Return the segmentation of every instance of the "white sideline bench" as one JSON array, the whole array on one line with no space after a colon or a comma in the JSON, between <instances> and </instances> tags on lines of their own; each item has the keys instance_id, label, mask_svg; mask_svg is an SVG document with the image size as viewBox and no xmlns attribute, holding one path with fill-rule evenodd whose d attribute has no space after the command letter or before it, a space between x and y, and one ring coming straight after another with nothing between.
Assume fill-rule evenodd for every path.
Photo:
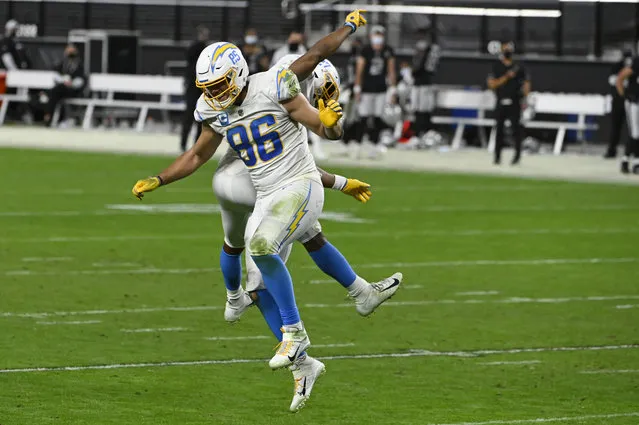
<instances>
[{"instance_id":1,"label":"white sideline bench","mask_svg":"<svg viewBox=\"0 0 639 425\"><path fill-rule=\"evenodd\" d=\"M92 94L92 98L73 98L64 100L65 104L84 106L85 110L82 126L85 130L91 128L95 107L139 109L136 130L143 131L149 109L168 111L182 111L186 108L184 102L170 102L170 96L183 96L183 81L181 77L146 75L114 74L93 74L89 77L88 88ZM568 115L577 115L577 122L553 121L531 121L524 124L527 128L540 128L557 130L553 152L558 155L562 151L566 130L586 130L597 129L596 124L586 124L586 116L603 116L609 111L609 99L605 96L593 94L587 95L576 94L530 93L534 100L534 108L537 113ZM466 126L492 127L488 145L489 150L494 150L496 132L494 119L485 118L486 111L494 109L496 100L492 91L479 91L446 89L437 92L437 107L445 109L477 110L477 118L446 116L433 116L433 123L457 125L452 144L453 149L461 147L463 135ZM54 84L55 71L18 70L7 72L7 87L15 87L18 93L10 95L0 95L2 102L0 109L0 125L3 125L9 102L28 102L28 89L50 89ZM138 94L159 96L159 100L144 101L115 99L115 94ZM59 107L54 113L53 122L58 123Z\"/></svg>"},{"instance_id":2,"label":"white sideline bench","mask_svg":"<svg viewBox=\"0 0 639 425\"><path fill-rule=\"evenodd\" d=\"M48 90L54 86L54 78L57 72L51 71L27 70L21 70L19 71L9 71L6 76L6 86L9 88L16 88L16 94L0 94L0 99L3 103L0 107L0 126L4 123L9 103L14 102L24 103L29 101L28 89L37 89Z\"/></svg>"},{"instance_id":3,"label":"white sideline bench","mask_svg":"<svg viewBox=\"0 0 639 425\"><path fill-rule=\"evenodd\" d=\"M144 75L116 74L93 74L89 76L88 88L92 94L92 98L73 98L65 99L64 103L71 105L77 105L86 107L82 125L84 129L91 129L93 115L96 107L139 109L136 127L136 131L142 131L150 108L169 111L182 111L186 108L184 102L170 102L170 96L183 96L183 80L179 77ZM6 85L17 89L17 93L13 95L0 95L2 102L0 109L0 125L4 124L8 103L13 102L28 102L28 89L49 89L53 87L56 73L52 71L43 71L21 70L8 72ZM159 96L159 100L151 100L147 101L114 99L116 94L138 94ZM57 123L59 112L57 108L52 119L53 123Z\"/></svg>"},{"instance_id":4,"label":"white sideline bench","mask_svg":"<svg viewBox=\"0 0 639 425\"><path fill-rule=\"evenodd\" d=\"M534 92L529 95L534 103L534 109L536 113L571 115L577 115L577 122L553 121L530 121L522 124L527 128L556 129L557 133L553 149L553 154L560 154L562 150L566 131L571 129L580 131L597 129L598 125L586 123L586 116L604 116L609 110L609 97L596 94L583 95L579 94L573 94ZM495 109L496 100L492 91L446 90L438 93L437 98L437 107L445 109L453 109L476 110L478 116L474 118L464 117L440 116L433 117L433 122L437 124L457 124L451 147L455 149L460 148L465 127L470 126L492 127L487 149L494 150L496 134L494 119L485 118L486 111Z\"/></svg>"}]
</instances>

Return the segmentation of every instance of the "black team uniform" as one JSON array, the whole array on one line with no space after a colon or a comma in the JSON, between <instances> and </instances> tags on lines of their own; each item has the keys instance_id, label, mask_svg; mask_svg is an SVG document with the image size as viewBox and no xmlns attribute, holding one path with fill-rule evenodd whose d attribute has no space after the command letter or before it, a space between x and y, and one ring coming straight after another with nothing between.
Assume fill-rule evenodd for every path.
<instances>
[{"instance_id":1,"label":"black team uniform","mask_svg":"<svg viewBox=\"0 0 639 425\"><path fill-rule=\"evenodd\" d=\"M495 89L497 99L496 110L496 141L494 153L494 163L499 164L501 160L501 153L504 143L504 124L506 120L510 121L514 139L515 147L515 152L512 160L512 164L518 164L521 154L522 131L521 124L522 100L523 96L522 91L524 83L528 80L528 76L523 66L513 61L511 64L507 65L501 60L494 64L491 75L488 77L497 79L512 71L515 75L507 80L507 82Z\"/></svg>"},{"instance_id":2,"label":"black team uniform","mask_svg":"<svg viewBox=\"0 0 639 425\"><path fill-rule=\"evenodd\" d=\"M607 150L604 156L606 158L615 158L617 153L617 148L620 138L624 120L626 118L625 109L625 102L624 97L620 96L616 88L616 82L617 76L624 67L632 65L632 54L626 51L623 58L612 66L609 77L610 93L612 97L612 106L610 116L610 133Z\"/></svg>"},{"instance_id":3,"label":"black team uniform","mask_svg":"<svg viewBox=\"0 0 639 425\"><path fill-rule=\"evenodd\" d=\"M363 129L363 133L359 140L360 144L364 134L368 134L370 141L376 145L379 143L381 129L382 130L387 127L382 118L387 95L387 82L388 60L394 56L393 49L386 45L379 51L375 50L372 46L368 45L362 49L360 56L364 58L365 62L361 85L361 98L358 109L360 120L360 124Z\"/></svg>"},{"instance_id":4,"label":"black team uniform","mask_svg":"<svg viewBox=\"0 0 639 425\"><path fill-rule=\"evenodd\" d=\"M353 89L355 84L356 64L357 58L360 54L361 46L353 45L351 49L351 54L349 57L347 65L347 75L346 86L351 92L350 100L349 101L345 108L345 118L344 133L342 141L345 144L353 140L361 140L363 132L363 128L359 125L359 121L357 119L357 106Z\"/></svg>"},{"instance_id":5,"label":"black team uniform","mask_svg":"<svg viewBox=\"0 0 639 425\"><path fill-rule=\"evenodd\" d=\"M438 67L441 54L441 49L439 45L435 43L429 43L425 49L418 45L413 58L412 69L414 84L411 93L411 104L414 111L415 117L413 129L417 137L421 137L433 127L431 121L432 113L435 108L435 93L432 86L433 77Z\"/></svg>"},{"instance_id":6,"label":"black team uniform","mask_svg":"<svg viewBox=\"0 0 639 425\"><path fill-rule=\"evenodd\" d=\"M184 151L187 149L188 137L194 122L194 112L197 106L197 102L202 92L195 84L196 74L196 64L200 54L207 44L207 42L198 40L192 43L189 47L186 53L187 66L185 70L184 78L185 90L185 98L186 108L183 115L181 133L181 150ZM201 126L197 126L195 141L201 133Z\"/></svg>"},{"instance_id":7,"label":"black team uniform","mask_svg":"<svg viewBox=\"0 0 639 425\"><path fill-rule=\"evenodd\" d=\"M631 67L633 72L627 80L628 84L625 90L625 109L628 125L629 139L625 149L625 155L622 160L621 171L625 173L629 172L634 160L639 157L639 57L635 57L632 61Z\"/></svg>"}]
</instances>

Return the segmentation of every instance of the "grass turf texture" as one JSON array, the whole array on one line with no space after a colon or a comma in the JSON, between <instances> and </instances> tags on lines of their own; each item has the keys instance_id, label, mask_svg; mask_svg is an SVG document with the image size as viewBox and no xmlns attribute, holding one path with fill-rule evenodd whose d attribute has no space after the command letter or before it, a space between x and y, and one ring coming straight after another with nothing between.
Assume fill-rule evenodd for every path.
<instances>
[{"instance_id":1,"label":"grass turf texture","mask_svg":"<svg viewBox=\"0 0 639 425\"><path fill-rule=\"evenodd\" d=\"M271 372L266 362L45 372L0 373L0 424L288 424L292 420L305 424L431 424L587 416L639 412L639 373L583 374L583 370L639 370L639 348L484 354L470 357L426 356L420 351L451 352L491 349L614 346L639 343L639 308L616 308L620 305L639 305L639 264L636 243L639 226L637 187L352 169L335 171L372 183L375 197L365 206L339 193L327 192L324 211L347 213L368 223L323 222L324 232L366 279L376 280L402 270L406 287L369 319L358 317L338 283L316 283L330 279L316 269L301 246L296 246L289 263L301 312L314 345L338 345L311 349L313 356L410 353L417 357L326 359L327 374L319 381L306 408L293 419L287 411L294 385L289 371ZM225 293L217 259L223 238L219 213L148 212L107 209L106 205L215 204L209 185L216 164L210 163L190 178L146 195L142 204L129 193L135 180L157 172L169 164L170 158L12 150L0 150L2 177L0 221L0 369L271 358L274 339L204 339L270 336L256 308L250 309L239 324L229 327L221 317ZM558 423L637 424L639 416L554 421ZM124 330L182 328L178 331L124 332ZM532 263L541 259L560 259L556 264ZM594 263L565 260L603 259ZM493 363L532 361L524 365ZM20 313L52 313L25 317ZM68 316L54 312L86 312Z\"/></svg>"}]
</instances>

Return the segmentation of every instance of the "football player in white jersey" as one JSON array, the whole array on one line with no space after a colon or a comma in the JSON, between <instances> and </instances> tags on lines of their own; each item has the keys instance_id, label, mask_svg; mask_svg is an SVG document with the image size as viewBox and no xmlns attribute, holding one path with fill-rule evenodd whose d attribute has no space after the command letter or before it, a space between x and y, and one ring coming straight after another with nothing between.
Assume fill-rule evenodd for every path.
<instances>
[{"instance_id":1,"label":"football player in white jersey","mask_svg":"<svg viewBox=\"0 0 639 425\"><path fill-rule=\"evenodd\" d=\"M263 299L270 296L265 291L259 270L248 255L246 259L247 267L247 283L245 292L240 285L242 272L239 257L245 246L245 234L246 224L255 204L256 194L248 173L237 153L231 150L224 155L215 173L213 181L213 189L220 204L225 237L220 263L227 287L227 301L224 315L226 320L232 322L237 321L245 310L256 300L276 337L281 338L281 323L268 321L269 316L264 306L268 302ZM357 311L364 316L369 315L378 306L393 295L394 290L388 290L388 286L393 285L395 279L401 282L401 273L371 285L355 273L339 251L326 240L320 231L316 236L303 244L322 271L333 277L346 288L354 299ZM321 99L326 103L339 97L339 76L337 70L327 59L317 65L309 77L300 83L301 90L312 104L317 105ZM334 175L319 169L324 187L338 189L365 203L370 197L369 185L357 180ZM293 64L302 55L287 55L276 64L274 68L289 67L302 75L308 74L306 69L310 64ZM195 114L196 121L200 119L199 114L207 114L208 106L202 99ZM292 246L288 246L279 252L285 263Z\"/></svg>"},{"instance_id":2,"label":"football player in white jersey","mask_svg":"<svg viewBox=\"0 0 639 425\"><path fill-rule=\"evenodd\" d=\"M341 108L333 99L325 105L321 99L318 103L320 113L310 105L304 96L299 96L300 88L297 76L290 69L284 68L248 76L248 66L239 49L231 43L221 42L205 48L196 67L197 85L204 91L204 98L212 113L199 110L203 122L202 133L195 145L157 176L138 181L132 192L140 198L148 191L188 176L210 159L224 137L245 163L257 193L256 204L247 226L250 235L248 251L260 270L266 287L279 311L283 332L280 348L268 363L274 369L289 366L297 367L296 360L304 358L310 342L297 308L290 275L278 253L295 239L306 243L319 233L318 217L323 205L323 191L320 177L308 148L305 126L323 138L338 139L342 132L340 124ZM346 29L339 30L326 37L309 50L306 60L320 60L331 54L350 33L365 22L358 10L347 16ZM324 364L311 358L301 390L294 395L291 410L295 411L303 405L311 389L307 381L310 376L313 382L324 370ZM330 45L336 39L342 39L338 45ZM399 282L387 289L392 291Z\"/></svg>"}]
</instances>

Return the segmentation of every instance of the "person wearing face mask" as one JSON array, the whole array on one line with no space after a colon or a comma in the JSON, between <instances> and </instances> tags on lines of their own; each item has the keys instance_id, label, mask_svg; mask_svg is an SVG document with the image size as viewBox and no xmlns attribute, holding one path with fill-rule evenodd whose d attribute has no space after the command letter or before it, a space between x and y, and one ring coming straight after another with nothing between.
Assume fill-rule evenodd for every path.
<instances>
[{"instance_id":1,"label":"person wearing face mask","mask_svg":"<svg viewBox=\"0 0 639 425\"><path fill-rule=\"evenodd\" d=\"M187 66L185 70L184 79L186 108L183 115L182 122L180 147L182 152L186 151L188 142L188 137L194 124L194 112L199 98L202 93L200 89L195 85L196 77L196 63L202 50L209 44L209 28L200 25L196 28L197 34L196 40L191 44L187 50L186 55ZM201 126L197 125L196 130L195 141L199 137L201 130Z\"/></svg>"},{"instance_id":2,"label":"person wearing face mask","mask_svg":"<svg viewBox=\"0 0 639 425\"><path fill-rule=\"evenodd\" d=\"M54 69L59 74L54 77L55 84L48 94L48 100L44 118L47 125L51 125L51 119L56 107L60 101L66 98L77 97L81 95L86 83L86 79L83 64L74 45L70 44L65 48L63 60Z\"/></svg>"},{"instance_id":3,"label":"person wearing face mask","mask_svg":"<svg viewBox=\"0 0 639 425\"><path fill-rule=\"evenodd\" d=\"M616 88L616 82L618 74L626 67L632 65L633 56L631 49L626 49L623 53L622 57L619 61L615 62L611 68L609 78L610 93L612 97L612 101L610 117L610 133L607 150L603 157L606 159L612 159L616 158L618 146L624 121L626 117L624 99L618 92Z\"/></svg>"},{"instance_id":4,"label":"person wearing face mask","mask_svg":"<svg viewBox=\"0 0 639 425\"><path fill-rule=\"evenodd\" d=\"M249 70L249 74L254 74L259 72L263 72L269 69L270 63L266 49L263 45L259 44L259 38L256 30L251 28L246 31L244 39L244 44L239 47L248 64Z\"/></svg>"},{"instance_id":5,"label":"person wearing face mask","mask_svg":"<svg viewBox=\"0 0 639 425\"><path fill-rule=\"evenodd\" d=\"M411 91L411 105L415 116L413 124L413 130L419 140L432 128L431 116L435 106L435 93L432 86L432 80L439 64L441 52L441 48L436 42L434 32L428 28L424 28L419 31L419 39L415 46L415 51L412 62L412 75L414 80L414 84Z\"/></svg>"},{"instance_id":6,"label":"person wearing face mask","mask_svg":"<svg viewBox=\"0 0 639 425\"><path fill-rule=\"evenodd\" d=\"M271 67L278 63L281 59L287 55L291 54L302 55L307 51L304 45L304 38L302 34L298 32L292 31L289 36L286 44L277 49L273 54L270 64Z\"/></svg>"},{"instance_id":7,"label":"person wearing face mask","mask_svg":"<svg viewBox=\"0 0 639 425\"><path fill-rule=\"evenodd\" d=\"M501 43L502 50L499 61L495 63L487 80L488 89L494 90L497 98L496 111L496 141L494 155L494 163L499 164L501 160L501 153L504 143L504 124L506 120L510 121L515 145L515 152L511 164L515 165L519 163L521 156L521 149L522 133L521 122L522 102L528 95L530 91L530 84L529 77L524 67L513 60L514 45L511 41Z\"/></svg>"},{"instance_id":8,"label":"person wearing face mask","mask_svg":"<svg viewBox=\"0 0 639 425\"><path fill-rule=\"evenodd\" d=\"M355 85L353 89L358 105L358 111L363 133L359 140L361 145L364 134L368 134L370 141L375 145L369 156L376 159L385 149L379 145L380 133L386 126L382 118L385 105L389 103L393 105L397 103L395 57L392 49L385 44L385 29L381 26L374 26L371 31L370 38L370 45L363 48L356 62L356 72Z\"/></svg>"}]
</instances>

